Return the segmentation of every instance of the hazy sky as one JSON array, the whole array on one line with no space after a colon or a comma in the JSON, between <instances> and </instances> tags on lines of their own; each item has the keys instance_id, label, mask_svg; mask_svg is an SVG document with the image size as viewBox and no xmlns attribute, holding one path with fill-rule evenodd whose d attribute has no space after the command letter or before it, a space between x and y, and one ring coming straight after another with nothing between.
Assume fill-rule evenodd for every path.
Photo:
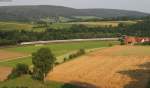
<instances>
[{"instance_id":1,"label":"hazy sky","mask_svg":"<svg viewBox=\"0 0 150 88\"><path fill-rule=\"evenodd\" d=\"M145 12L149 12L150 14L150 0L12 0L12 2L0 2L0 5L32 5L30 4L35 5L58 5L70 7L77 8L106 8L119 9L134 10Z\"/></svg>"}]
</instances>

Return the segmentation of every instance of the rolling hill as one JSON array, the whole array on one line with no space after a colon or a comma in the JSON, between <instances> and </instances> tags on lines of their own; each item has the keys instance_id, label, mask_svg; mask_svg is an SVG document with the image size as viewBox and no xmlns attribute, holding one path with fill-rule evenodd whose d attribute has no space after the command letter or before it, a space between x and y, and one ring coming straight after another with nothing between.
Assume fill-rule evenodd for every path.
<instances>
[{"instance_id":1,"label":"rolling hill","mask_svg":"<svg viewBox=\"0 0 150 88\"><path fill-rule=\"evenodd\" d=\"M66 7L61 6L41 5L31 5L33 6L29 5L31 6L0 6L0 20L15 20L24 21L31 20L29 21L33 20L37 20L48 17L55 16L61 16L66 17L70 18L68 17L79 16L94 16L103 18L112 17L128 16L131 17L141 17L149 15L150 14L146 13L135 11L119 10L113 9L78 9Z\"/></svg>"}]
</instances>

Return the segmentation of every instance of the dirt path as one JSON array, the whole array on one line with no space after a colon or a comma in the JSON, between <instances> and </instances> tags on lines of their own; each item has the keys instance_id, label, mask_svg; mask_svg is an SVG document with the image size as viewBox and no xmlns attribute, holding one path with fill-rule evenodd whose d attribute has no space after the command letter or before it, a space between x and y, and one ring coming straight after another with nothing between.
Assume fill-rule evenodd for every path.
<instances>
[{"instance_id":1,"label":"dirt path","mask_svg":"<svg viewBox=\"0 0 150 88\"><path fill-rule=\"evenodd\" d=\"M50 80L64 82L80 85L81 85L87 88L145 88L149 78L150 70L149 72L150 64L150 56L139 55L139 52L135 53L131 53L134 49L138 51L139 50L144 52L144 49L146 48L132 47L131 46L125 47L117 46L109 49L106 49L90 53L86 55L74 60L63 64L56 67L52 72L48 74L47 80ZM131 51L124 55L124 53L121 53L126 51L128 50ZM117 53L119 54L114 54Z\"/></svg>"},{"instance_id":2,"label":"dirt path","mask_svg":"<svg viewBox=\"0 0 150 88\"><path fill-rule=\"evenodd\" d=\"M8 67L0 67L0 81L3 81L7 79L7 77L11 72L12 68Z\"/></svg>"},{"instance_id":3,"label":"dirt path","mask_svg":"<svg viewBox=\"0 0 150 88\"><path fill-rule=\"evenodd\" d=\"M28 57L28 55L20 53L7 51L3 50L0 50L0 62L3 62L17 59L25 57ZM6 79L7 79L7 77L11 72L12 68L8 67L0 67L0 81L2 81Z\"/></svg>"},{"instance_id":4,"label":"dirt path","mask_svg":"<svg viewBox=\"0 0 150 88\"><path fill-rule=\"evenodd\" d=\"M0 61L5 61L16 58L23 57L27 56L28 55L16 52L11 52L3 50L0 50Z\"/></svg>"}]
</instances>

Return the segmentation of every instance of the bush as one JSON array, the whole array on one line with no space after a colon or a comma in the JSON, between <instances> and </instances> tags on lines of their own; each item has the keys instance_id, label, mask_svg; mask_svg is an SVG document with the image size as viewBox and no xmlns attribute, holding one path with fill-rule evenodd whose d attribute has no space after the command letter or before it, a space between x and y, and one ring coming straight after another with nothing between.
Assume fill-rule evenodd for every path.
<instances>
[{"instance_id":1,"label":"bush","mask_svg":"<svg viewBox=\"0 0 150 88\"><path fill-rule=\"evenodd\" d=\"M80 55L81 55L85 54L85 50L84 49L80 49L77 53Z\"/></svg>"},{"instance_id":2,"label":"bush","mask_svg":"<svg viewBox=\"0 0 150 88\"><path fill-rule=\"evenodd\" d=\"M125 45L124 39L120 39L120 45Z\"/></svg>"},{"instance_id":3,"label":"bush","mask_svg":"<svg viewBox=\"0 0 150 88\"><path fill-rule=\"evenodd\" d=\"M150 79L147 84L146 88L150 88Z\"/></svg>"},{"instance_id":4,"label":"bush","mask_svg":"<svg viewBox=\"0 0 150 88\"><path fill-rule=\"evenodd\" d=\"M68 60L66 56L64 59L64 63L65 62Z\"/></svg>"},{"instance_id":5,"label":"bush","mask_svg":"<svg viewBox=\"0 0 150 88\"><path fill-rule=\"evenodd\" d=\"M144 42L142 43L138 43L134 45L150 45L150 42Z\"/></svg>"},{"instance_id":6,"label":"bush","mask_svg":"<svg viewBox=\"0 0 150 88\"><path fill-rule=\"evenodd\" d=\"M55 62L55 66L59 65L60 63L59 62Z\"/></svg>"},{"instance_id":7,"label":"bush","mask_svg":"<svg viewBox=\"0 0 150 88\"><path fill-rule=\"evenodd\" d=\"M111 43L109 43L108 46L111 47L114 45Z\"/></svg>"},{"instance_id":8,"label":"bush","mask_svg":"<svg viewBox=\"0 0 150 88\"><path fill-rule=\"evenodd\" d=\"M69 55L69 59L72 59L85 54L86 53L84 49L81 49L79 50L75 53Z\"/></svg>"},{"instance_id":9,"label":"bush","mask_svg":"<svg viewBox=\"0 0 150 88\"><path fill-rule=\"evenodd\" d=\"M4 40L0 39L0 46L13 45L17 44L16 41L11 40L7 40L3 39Z\"/></svg>"},{"instance_id":10,"label":"bush","mask_svg":"<svg viewBox=\"0 0 150 88\"><path fill-rule=\"evenodd\" d=\"M70 59L74 58L74 54L70 54L69 56L69 60Z\"/></svg>"},{"instance_id":11,"label":"bush","mask_svg":"<svg viewBox=\"0 0 150 88\"><path fill-rule=\"evenodd\" d=\"M22 75L28 74L29 73L29 69L28 65L24 64L17 64L15 68L14 67L11 73L8 77L8 79L13 79L21 76Z\"/></svg>"}]
</instances>

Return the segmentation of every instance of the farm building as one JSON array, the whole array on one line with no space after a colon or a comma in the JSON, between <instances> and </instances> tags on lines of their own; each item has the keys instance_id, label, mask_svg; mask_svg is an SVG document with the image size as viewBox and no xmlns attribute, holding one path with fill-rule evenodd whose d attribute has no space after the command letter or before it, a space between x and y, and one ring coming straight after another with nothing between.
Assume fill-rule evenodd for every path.
<instances>
[{"instance_id":1,"label":"farm building","mask_svg":"<svg viewBox=\"0 0 150 88\"><path fill-rule=\"evenodd\" d=\"M131 44L132 45L136 43L139 43L150 42L150 38L142 37L136 37L128 36L124 36L124 41L126 45Z\"/></svg>"}]
</instances>

